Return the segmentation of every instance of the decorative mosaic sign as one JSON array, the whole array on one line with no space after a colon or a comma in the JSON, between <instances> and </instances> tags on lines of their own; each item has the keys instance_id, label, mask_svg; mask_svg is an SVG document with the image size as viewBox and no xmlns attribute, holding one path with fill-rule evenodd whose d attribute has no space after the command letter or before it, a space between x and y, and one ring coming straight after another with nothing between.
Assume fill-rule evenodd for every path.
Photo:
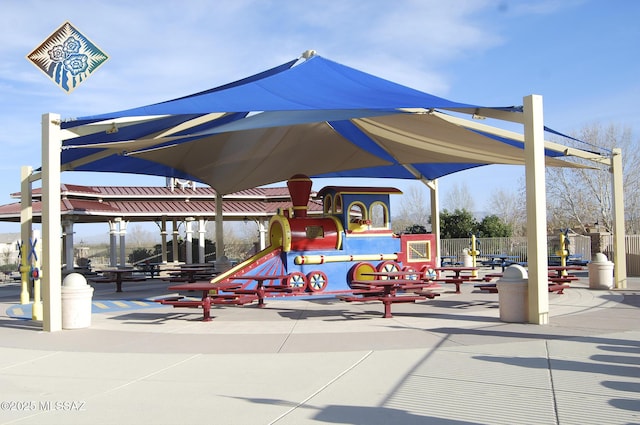
<instances>
[{"instance_id":1,"label":"decorative mosaic sign","mask_svg":"<svg viewBox=\"0 0 640 425\"><path fill-rule=\"evenodd\" d=\"M70 93L84 81L108 59L108 55L87 38L67 21L55 31L26 57L26 58L42 71L65 92Z\"/></svg>"}]
</instances>

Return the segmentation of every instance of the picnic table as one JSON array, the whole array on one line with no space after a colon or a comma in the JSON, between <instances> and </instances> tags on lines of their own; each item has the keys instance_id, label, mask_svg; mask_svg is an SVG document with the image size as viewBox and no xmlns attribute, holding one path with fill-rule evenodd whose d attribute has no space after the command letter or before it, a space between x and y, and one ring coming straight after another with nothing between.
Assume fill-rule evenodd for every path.
<instances>
[{"instance_id":1,"label":"picnic table","mask_svg":"<svg viewBox=\"0 0 640 425\"><path fill-rule=\"evenodd\" d=\"M244 275L240 276L234 276L229 278L229 280L247 280L256 282L255 288L247 288L245 287L233 290L234 294L255 295L258 300L258 307L265 307L264 299L266 294L275 292L284 293L289 293L294 292L294 288L287 284L283 284L281 283L284 279L288 279L290 275ZM274 280L279 281L280 284L273 285L265 285L264 282Z\"/></svg>"},{"instance_id":2,"label":"picnic table","mask_svg":"<svg viewBox=\"0 0 640 425\"><path fill-rule=\"evenodd\" d=\"M564 290L570 287L569 283L580 279L576 276L571 274L563 274L570 270L581 270L582 266L548 266L548 270L549 292L555 292L562 295ZM475 284L475 287L483 291L498 292L496 283ZM502 277L502 274L488 274L483 277L483 280L488 281L492 280L494 278Z\"/></svg>"},{"instance_id":3,"label":"picnic table","mask_svg":"<svg viewBox=\"0 0 640 425\"><path fill-rule=\"evenodd\" d=\"M211 320L210 310L212 305L219 304L243 305L254 301L258 298L234 293L233 289L237 288L239 285L204 282L194 282L171 286L167 289L181 293L193 291L198 291L202 292L200 300L193 300L187 299L182 295L175 297L166 298L155 300L163 305L171 305L175 308L179 307L194 308L203 308L203 321L207 322ZM225 293L220 292L229 291Z\"/></svg>"},{"instance_id":4,"label":"picnic table","mask_svg":"<svg viewBox=\"0 0 640 425\"><path fill-rule=\"evenodd\" d=\"M379 278L362 280L351 280L352 294L337 297L345 302L355 302L378 301L383 303L384 307L383 318L392 318L391 305L397 303L413 302L429 298L433 298L440 294L427 292L414 293L408 296L405 292L417 290L424 291L425 288L431 287L434 283L412 279L392 278L381 276Z\"/></svg>"},{"instance_id":5,"label":"picnic table","mask_svg":"<svg viewBox=\"0 0 640 425\"><path fill-rule=\"evenodd\" d=\"M563 266L559 265L551 265L553 266L548 266L548 269L550 273L551 274L555 273L558 276L564 276L568 274L568 271L572 271L583 270L583 266L571 265L567 265Z\"/></svg>"},{"instance_id":6,"label":"picnic table","mask_svg":"<svg viewBox=\"0 0 640 425\"><path fill-rule=\"evenodd\" d=\"M441 272L452 272L455 274L453 276L439 277L433 280L434 282L438 282L450 284L454 284L456 287L455 293L460 294L461 292L460 288L461 284L471 281L474 277L474 276L463 274L465 272L474 271L478 270L477 267L453 266L449 267L441 267L435 268L436 271Z\"/></svg>"},{"instance_id":7,"label":"picnic table","mask_svg":"<svg viewBox=\"0 0 640 425\"><path fill-rule=\"evenodd\" d=\"M161 263L142 262L144 263L139 263L137 266L138 270L146 274L149 274L149 277L152 278L159 276Z\"/></svg>"},{"instance_id":8,"label":"picnic table","mask_svg":"<svg viewBox=\"0 0 640 425\"><path fill-rule=\"evenodd\" d=\"M490 259L488 265L491 265L491 269L495 269L496 264L497 265L501 266L502 271L504 272L505 268L514 262L510 260L515 260L519 258L517 255L513 255L501 253L499 254L489 254L485 256Z\"/></svg>"},{"instance_id":9,"label":"picnic table","mask_svg":"<svg viewBox=\"0 0 640 425\"><path fill-rule=\"evenodd\" d=\"M112 269L103 269L96 272L103 274L103 276L99 276L89 279L90 282L95 283L116 283L116 292L122 292L122 286L123 282L137 282L144 281L147 279L144 277L133 276L131 272L135 271L131 268L116 268Z\"/></svg>"},{"instance_id":10,"label":"picnic table","mask_svg":"<svg viewBox=\"0 0 640 425\"><path fill-rule=\"evenodd\" d=\"M214 270L213 266L209 265L188 265L184 264L177 268L165 269L165 271L169 272L173 276L168 279L173 281L180 280L192 283L197 281L199 277L200 278L212 278Z\"/></svg>"},{"instance_id":11,"label":"picnic table","mask_svg":"<svg viewBox=\"0 0 640 425\"><path fill-rule=\"evenodd\" d=\"M451 265L451 266L455 265L457 258L457 256L448 255L444 255L440 257L440 262L441 266Z\"/></svg>"},{"instance_id":12,"label":"picnic table","mask_svg":"<svg viewBox=\"0 0 640 425\"><path fill-rule=\"evenodd\" d=\"M549 274L548 278L549 282L549 292L556 292L559 294L563 294L564 289L566 289L570 287L569 283L579 279L578 277L572 274L568 273L568 271L574 271L584 269L580 266L572 265L568 265L564 266L548 266Z\"/></svg>"}]
</instances>

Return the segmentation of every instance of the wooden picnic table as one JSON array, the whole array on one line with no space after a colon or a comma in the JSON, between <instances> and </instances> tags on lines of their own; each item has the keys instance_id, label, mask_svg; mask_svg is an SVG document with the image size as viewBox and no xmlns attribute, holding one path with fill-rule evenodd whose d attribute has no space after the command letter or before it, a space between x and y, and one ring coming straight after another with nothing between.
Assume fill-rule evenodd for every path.
<instances>
[{"instance_id":1,"label":"wooden picnic table","mask_svg":"<svg viewBox=\"0 0 640 425\"><path fill-rule=\"evenodd\" d=\"M383 303L384 307L384 318L392 318L391 305L395 303L408 302L413 302L435 297L440 294L422 292L419 294L407 295L397 293L406 291L423 290L434 284L425 282L421 280L396 278L392 279L378 279L354 280L351 281L352 295L345 295L338 298L347 302L355 302L378 301Z\"/></svg>"}]
</instances>

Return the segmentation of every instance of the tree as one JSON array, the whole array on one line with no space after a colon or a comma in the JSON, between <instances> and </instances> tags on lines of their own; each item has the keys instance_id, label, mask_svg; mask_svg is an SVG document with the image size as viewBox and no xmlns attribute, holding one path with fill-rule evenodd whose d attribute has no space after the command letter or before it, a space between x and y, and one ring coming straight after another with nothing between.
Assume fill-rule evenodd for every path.
<instances>
[{"instance_id":1,"label":"tree","mask_svg":"<svg viewBox=\"0 0 640 425\"><path fill-rule=\"evenodd\" d=\"M512 231L511 227L500 218L496 215L489 215L484 217L478 226L478 233L477 231L479 237L507 237L512 236Z\"/></svg>"},{"instance_id":2,"label":"tree","mask_svg":"<svg viewBox=\"0 0 640 425\"><path fill-rule=\"evenodd\" d=\"M393 230L397 233L401 233L407 228L413 225L421 225L427 228L430 221L430 201L427 201L425 193L428 189L424 186L411 186L405 192L402 197L399 214L394 216L392 223Z\"/></svg>"},{"instance_id":3,"label":"tree","mask_svg":"<svg viewBox=\"0 0 640 425\"><path fill-rule=\"evenodd\" d=\"M522 236L526 234L526 199L524 185L522 181L522 189L518 191L506 191L501 189L496 191L491 194L489 203L494 214L507 226L511 229L511 236Z\"/></svg>"},{"instance_id":4,"label":"tree","mask_svg":"<svg viewBox=\"0 0 640 425\"><path fill-rule=\"evenodd\" d=\"M127 245L135 247L143 247L152 245L156 242L157 238L153 233L149 231L144 229L140 224L128 225L126 239L127 237Z\"/></svg>"},{"instance_id":5,"label":"tree","mask_svg":"<svg viewBox=\"0 0 640 425\"><path fill-rule=\"evenodd\" d=\"M455 184L451 190L447 194L444 199L443 204L444 208L451 210L470 211L474 211L474 200L466 185Z\"/></svg>"},{"instance_id":6,"label":"tree","mask_svg":"<svg viewBox=\"0 0 640 425\"><path fill-rule=\"evenodd\" d=\"M422 225L416 224L409 226L405 229L404 233L407 234L424 234L428 233L426 228Z\"/></svg>"},{"instance_id":7,"label":"tree","mask_svg":"<svg viewBox=\"0 0 640 425\"><path fill-rule=\"evenodd\" d=\"M136 248L128 255L128 262L131 264L136 264L143 261L149 260L155 257L157 253L155 253L150 250L146 248Z\"/></svg>"},{"instance_id":8,"label":"tree","mask_svg":"<svg viewBox=\"0 0 640 425\"><path fill-rule=\"evenodd\" d=\"M580 227L584 232L595 223L608 230L612 230L613 204L611 189L611 175L608 169L574 169L549 167L547 171L547 198L549 226L553 228L571 228ZM571 136L590 145L585 147L584 143L562 140L565 145L570 145L585 150L610 153L613 148L622 148L623 180L626 232L637 233L640 229L640 169L637 165L640 160L639 141L633 139L631 130L614 125L604 127L598 124L591 124ZM596 166L593 162L579 159L575 161L591 167Z\"/></svg>"},{"instance_id":9,"label":"tree","mask_svg":"<svg viewBox=\"0 0 640 425\"><path fill-rule=\"evenodd\" d=\"M461 210L457 209L452 213L445 209L440 214L440 223L441 239L461 238L466 238L477 232L478 224L472 213L467 210Z\"/></svg>"}]
</instances>

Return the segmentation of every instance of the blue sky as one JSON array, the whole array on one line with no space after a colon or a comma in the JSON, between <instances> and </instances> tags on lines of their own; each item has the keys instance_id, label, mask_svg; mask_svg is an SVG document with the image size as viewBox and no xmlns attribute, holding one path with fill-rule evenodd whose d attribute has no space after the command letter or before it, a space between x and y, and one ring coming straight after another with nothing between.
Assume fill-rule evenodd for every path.
<instances>
[{"instance_id":1,"label":"blue sky","mask_svg":"<svg viewBox=\"0 0 640 425\"><path fill-rule=\"evenodd\" d=\"M546 125L568 134L592 123L613 124L632 128L636 140L640 130L640 119L632 104L640 95L638 47L640 43L640 2L629 0L510 1L506 0L318 0L182 0L95 1L0 0L0 124L1 173L0 204L11 203L10 193L18 191L21 165L40 166L40 121L42 113L55 112L67 117L90 115L166 100L231 82L295 58L308 48L345 65L456 101L492 106L521 105L523 96L535 94L543 95ZM66 94L26 59L27 55L65 21L69 21L110 56L109 60L71 94ZM440 179L441 197L454 187L464 184L475 197L476 210L491 210L486 200L495 189L516 190L525 168L512 166L487 166ZM78 173L63 173L62 182L83 184L164 185L164 178ZM0 232L20 231L17 225L0 223ZM419 183L385 182L404 190ZM314 185L314 190L330 183L325 180Z\"/></svg>"}]
</instances>

